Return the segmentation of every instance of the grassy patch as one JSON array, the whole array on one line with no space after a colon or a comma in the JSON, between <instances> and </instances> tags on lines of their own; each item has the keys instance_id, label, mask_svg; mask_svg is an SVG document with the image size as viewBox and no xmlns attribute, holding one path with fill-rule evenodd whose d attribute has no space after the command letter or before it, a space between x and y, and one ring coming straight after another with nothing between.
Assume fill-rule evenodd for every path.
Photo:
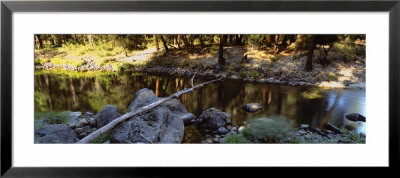
<instances>
[{"instance_id":1,"label":"grassy patch","mask_svg":"<svg viewBox=\"0 0 400 178\"><path fill-rule=\"evenodd\" d=\"M134 69L135 67L135 65L128 63L123 63L122 65L117 67L117 71L121 72Z\"/></svg>"},{"instance_id":2,"label":"grassy patch","mask_svg":"<svg viewBox=\"0 0 400 178\"><path fill-rule=\"evenodd\" d=\"M357 144L361 143L365 143L366 142L365 137L364 137L359 134L355 132L350 131L344 128L341 128L343 132L343 137L341 139L342 142L345 143L357 143Z\"/></svg>"},{"instance_id":3,"label":"grassy patch","mask_svg":"<svg viewBox=\"0 0 400 178\"><path fill-rule=\"evenodd\" d=\"M250 74L253 79L254 77L254 79L259 77L260 76L259 72L258 72L254 70L253 70L249 72L251 73Z\"/></svg>"},{"instance_id":4,"label":"grassy patch","mask_svg":"<svg viewBox=\"0 0 400 178\"><path fill-rule=\"evenodd\" d=\"M246 78L247 76L246 72L243 72L243 71L239 73L240 77L242 78Z\"/></svg>"},{"instance_id":5,"label":"grassy patch","mask_svg":"<svg viewBox=\"0 0 400 178\"><path fill-rule=\"evenodd\" d=\"M251 137L263 143L279 143L283 142L290 136L292 131L294 130L293 126L293 122L281 116L273 116L275 117L265 118L253 119L249 120L247 125L243 131L242 134L248 138Z\"/></svg>"},{"instance_id":6,"label":"grassy patch","mask_svg":"<svg viewBox=\"0 0 400 178\"><path fill-rule=\"evenodd\" d=\"M336 81L337 79L336 75L334 73L330 72L327 74L327 76L330 82L331 81Z\"/></svg>"},{"instance_id":7,"label":"grassy patch","mask_svg":"<svg viewBox=\"0 0 400 178\"><path fill-rule=\"evenodd\" d=\"M93 141L91 142L94 143L102 143L110 139L112 135L112 132L110 131L108 132L107 132L102 135Z\"/></svg>"},{"instance_id":8,"label":"grassy patch","mask_svg":"<svg viewBox=\"0 0 400 178\"><path fill-rule=\"evenodd\" d=\"M76 58L70 58L70 59L58 57L55 57L49 60L51 63L61 65L66 64L70 64L75 67L77 67L84 64L84 61L80 59Z\"/></svg>"},{"instance_id":9,"label":"grassy patch","mask_svg":"<svg viewBox=\"0 0 400 178\"><path fill-rule=\"evenodd\" d=\"M35 112L34 115L35 123L35 127L34 125L35 130L42 128L42 127L47 125L62 124L68 124L70 120L70 111L65 111L61 112Z\"/></svg>"},{"instance_id":10,"label":"grassy patch","mask_svg":"<svg viewBox=\"0 0 400 178\"><path fill-rule=\"evenodd\" d=\"M250 141L245 137L241 134L231 134L227 135L227 136L223 138L223 143L253 143Z\"/></svg>"},{"instance_id":11,"label":"grassy patch","mask_svg":"<svg viewBox=\"0 0 400 178\"><path fill-rule=\"evenodd\" d=\"M272 55L268 56L268 58L269 59L274 62L278 61L282 61L284 59L283 56L275 55Z\"/></svg>"}]
</instances>

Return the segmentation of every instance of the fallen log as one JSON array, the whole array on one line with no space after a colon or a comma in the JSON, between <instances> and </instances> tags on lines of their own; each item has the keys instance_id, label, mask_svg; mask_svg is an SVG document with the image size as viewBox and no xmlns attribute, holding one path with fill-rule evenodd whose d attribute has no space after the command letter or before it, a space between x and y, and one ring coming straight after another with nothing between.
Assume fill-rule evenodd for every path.
<instances>
[{"instance_id":1,"label":"fallen log","mask_svg":"<svg viewBox=\"0 0 400 178\"><path fill-rule=\"evenodd\" d=\"M191 92L198 88L202 87L207 84L217 81L221 80L222 79L217 79L202 83L198 85L194 86L193 87L193 83L194 75L192 78L192 87L181 90L174 94L164 98L157 100L157 101L150 104L142 107L134 111L127 113L117 118L89 135L83 138L79 141L77 142L78 144L83 143L90 143L97 138L114 128L120 123L132 117L142 113L145 112L149 111L155 108L163 103L179 97L184 94Z\"/></svg>"},{"instance_id":2,"label":"fallen log","mask_svg":"<svg viewBox=\"0 0 400 178\"><path fill-rule=\"evenodd\" d=\"M343 131L339 128L329 123L327 125L327 129L331 130L338 134L343 134Z\"/></svg>"}]
</instances>

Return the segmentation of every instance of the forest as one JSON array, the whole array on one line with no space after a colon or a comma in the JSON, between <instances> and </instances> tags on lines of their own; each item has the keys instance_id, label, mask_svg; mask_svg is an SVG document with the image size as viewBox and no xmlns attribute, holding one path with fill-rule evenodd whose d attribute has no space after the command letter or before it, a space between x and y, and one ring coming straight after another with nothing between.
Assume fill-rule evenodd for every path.
<instances>
[{"instance_id":1,"label":"forest","mask_svg":"<svg viewBox=\"0 0 400 178\"><path fill-rule=\"evenodd\" d=\"M365 143L365 109L366 59L366 36L362 34L34 34L35 98L35 143L208 143ZM166 102L140 116L128 115L162 99ZM197 89L174 97L170 96L191 88ZM54 139L54 135L59 130L70 130ZM128 120L110 126L113 122L124 117Z\"/></svg>"}]
</instances>

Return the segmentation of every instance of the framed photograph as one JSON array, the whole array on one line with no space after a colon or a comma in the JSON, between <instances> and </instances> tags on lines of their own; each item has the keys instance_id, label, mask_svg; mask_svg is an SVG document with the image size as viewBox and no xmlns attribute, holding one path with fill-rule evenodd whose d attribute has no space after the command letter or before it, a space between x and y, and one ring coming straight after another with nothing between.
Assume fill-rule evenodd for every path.
<instances>
[{"instance_id":1,"label":"framed photograph","mask_svg":"<svg viewBox=\"0 0 400 178\"><path fill-rule=\"evenodd\" d=\"M100 1L1 1L1 176L78 176L83 177L104 176L108 177L152 175L165 175L169 171L150 171L143 168L181 167L397 167L399 162L398 149L399 70L399 31L400 1Z\"/></svg>"}]
</instances>

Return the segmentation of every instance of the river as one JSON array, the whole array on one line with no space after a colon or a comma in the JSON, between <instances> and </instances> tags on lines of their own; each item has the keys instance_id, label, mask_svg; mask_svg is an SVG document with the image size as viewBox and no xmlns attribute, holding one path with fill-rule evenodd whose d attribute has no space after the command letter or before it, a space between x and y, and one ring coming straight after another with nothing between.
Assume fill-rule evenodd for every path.
<instances>
[{"instance_id":1,"label":"river","mask_svg":"<svg viewBox=\"0 0 400 178\"><path fill-rule=\"evenodd\" d=\"M241 126L247 119L282 115L289 119L293 120L296 125L306 124L323 129L329 123L365 134L365 123L348 121L344 116L354 112L366 115L365 107L366 103L365 89L324 89L307 86L291 86L276 84L262 84L246 83L239 80L225 80L209 84L188 94L183 95L180 99L188 111L198 116L206 109L212 107L232 114L231 120L233 125ZM60 111L66 110L98 113L107 103L117 106L122 114L126 112L127 107L132 100L135 92L142 88L148 88L154 91L157 96L162 97L170 95L184 88L191 87L190 78L177 78L166 76L157 76L145 74L129 74L94 72L61 72L35 71L35 107L35 112ZM184 143L198 143L206 136L194 126L187 126L185 130ZM255 113L248 113L240 108L243 104L256 102L262 104L263 109ZM195 80L195 84L203 82L199 79Z\"/></svg>"}]
</instances>

